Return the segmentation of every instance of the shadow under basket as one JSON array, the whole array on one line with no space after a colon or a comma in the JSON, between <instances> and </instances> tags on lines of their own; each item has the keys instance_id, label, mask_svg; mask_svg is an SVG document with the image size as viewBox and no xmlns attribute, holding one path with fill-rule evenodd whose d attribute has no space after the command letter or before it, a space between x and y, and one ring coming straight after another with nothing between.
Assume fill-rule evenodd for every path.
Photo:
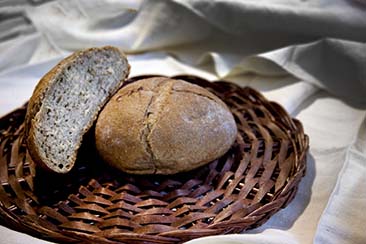
<instances>
[{"instance_id":1,"label":"shadow under basket","mask_svg":"<svg viewBox=\"0 0 366 244\"><path fill-rule=\"evenodd\" d=\"M57 242L92 243L178 243L204 236L241 232L261 225L279 210L287 206L294 197L306 167L306 153L308 149L308 140L299 121L290 117L280 105L267 101L259 92L247 87L243 88L225 81L210 82L197 77L184 75L174 77L205 87L223 100L233 113L238 127L237 139L232 147L225 155L202 167L192 171L168 176L155 175L149 176L136 176L119 172L102 163L95 150L93 140L93 127L85 137L74 168L66 176L45 172L35 166L28 154L23 140L25 105L0 119L0 210L1 224L39 238ZM129 79L126 84L137 80L148 76L141 76Z\"/></svg>"}]
</instances>

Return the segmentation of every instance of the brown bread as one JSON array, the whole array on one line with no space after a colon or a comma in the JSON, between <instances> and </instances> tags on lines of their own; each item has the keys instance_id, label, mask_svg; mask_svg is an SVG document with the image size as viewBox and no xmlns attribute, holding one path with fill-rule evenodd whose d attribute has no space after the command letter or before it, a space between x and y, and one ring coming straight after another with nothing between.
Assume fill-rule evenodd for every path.
<instances>
[{"instance_id":1,"label":"brown bread","mask_svg":"<svg viewBox=\"0 0 366 244\"><path fill-rule=\"evenodd\" d=\"M129 71L129 65L125 56L120 50L114 47L106 46L108 47L92 48L75 53L65 59L58 64L41 79L35 89L29 103L26 116L25 126L27 147L31 156L34 161L49 170L60 173L65 173L70 171L74 164L83 136L90 128L93 124L101 108L121 86L128 75Z\"/></svg>"},{"instance_id":2,"label":"brown bread","mask_svg":"<svg viewBox=\"0 0 366 244\"><path fill-rule=\"evenodd\" d=\"M223 102L208 90L181 80L176 80L160 77L155 77L137 81L119 90L105 106L97 119L95 135L97 149L102 158L111 165L125 172L137 174L172 174L191 170L207 163L221 156L229 149L236 138L237 130L236 124L232 114Z\"/></svg>"}]
</instances>

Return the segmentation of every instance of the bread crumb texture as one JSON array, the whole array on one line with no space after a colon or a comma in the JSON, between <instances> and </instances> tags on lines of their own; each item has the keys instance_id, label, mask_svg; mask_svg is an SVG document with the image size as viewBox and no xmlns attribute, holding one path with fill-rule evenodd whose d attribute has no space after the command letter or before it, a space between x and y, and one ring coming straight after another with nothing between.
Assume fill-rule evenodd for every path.
<instances>
[{"instance_id":1,"label":"bread crumb texture","mask_svg":"<svg viewBox=\"0 0 366 244\"><path fill-rule=\"evenodd\" d=\"M68 172L72 167L76 159L77 152L84 134L92 125L95 120L100 109L106 102L121 86L123 81L128 76L129 66L125 57L118 49L109 47L90 49L73 54L60 63L53 69L41 80L34 93L31 99L27 113L30 123L27 128L28 132L28 145L32 158L50 170L62 173Z\"/></svg>"}]
</instances>

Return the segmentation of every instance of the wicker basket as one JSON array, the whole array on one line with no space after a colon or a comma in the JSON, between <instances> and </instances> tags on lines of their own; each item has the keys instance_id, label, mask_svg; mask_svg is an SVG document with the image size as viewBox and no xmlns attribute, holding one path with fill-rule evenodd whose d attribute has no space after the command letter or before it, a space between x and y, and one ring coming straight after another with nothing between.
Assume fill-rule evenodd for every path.
<instances>
[{"instance_id":1,"label":"wicker basket","mask_svg":"<svg viewBox=\"0 0 366 244\"><path fill-rule=\"evenodd\" d=\"M275 103L267 101L262 95L250 88L242 88L231 83L220 81L212 83L197 77L189 76L177 76L177 77L204 87L216 94L228 105L235 117L239 131L236 142L224 156L203 167L190 172L169 176L135 176L117 172L102 163L95 151L91 133L86 135L74 169L68 175L59 175L46 173L36 167L29 156L23 142L23 123L26 110L26 105L0 119L0 213L2 224L18 231L24 232L40 238L58 242L127 243L178 243L204 236L240 232L261 225L280 209L286 207L295 195L300 181L305 172L308 139L300 122L289 117L282 107ZM143 77L136 77L128 81L132 82Z\"/></svg>"}]
</instances>

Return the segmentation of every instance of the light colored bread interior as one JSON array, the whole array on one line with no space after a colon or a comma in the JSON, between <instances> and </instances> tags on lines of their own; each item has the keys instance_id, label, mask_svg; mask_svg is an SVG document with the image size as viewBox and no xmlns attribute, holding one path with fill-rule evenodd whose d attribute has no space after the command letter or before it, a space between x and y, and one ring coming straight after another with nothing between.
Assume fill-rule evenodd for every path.
<instances>
[{"instance_id":1,"label":"light colored bread interior","mask_svg":"<svg viewBox=\"0 0 366 244\"><path fill-rule=\"evenodd\" d=\"M30 101L27 113L27 142L30 153L34 160L49 169L56 172L63 173L70 171L75 162L78 149L80 147L83 136L91 127L99 112L102 107L111 96L116 92L128 75L129 69L129 65L126 58L117 48L109 47L102 48L93 48L76 53L67 58L50 71L39 83Z\"/></svg>"}]
</instances>

